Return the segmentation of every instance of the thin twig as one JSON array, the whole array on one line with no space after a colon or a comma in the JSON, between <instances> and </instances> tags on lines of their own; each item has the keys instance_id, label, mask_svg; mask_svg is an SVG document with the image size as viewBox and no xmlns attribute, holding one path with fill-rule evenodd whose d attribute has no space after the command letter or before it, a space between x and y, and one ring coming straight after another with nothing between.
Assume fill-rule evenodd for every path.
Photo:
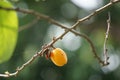
<instances>
[{"instance_id":1,"label":"thin twig","mask_svg":"<svg viewBox=\"0 0 120 80\"><path fill-rule=\"evenodd\" d=\"M15 76L27 66L33 62L37 57L41 55L43 50L42 50L38 52L34 55L32 55L34 56L30 59L20 67L18 67L14 73L10 73L8 71L6 75L6 73L4 74L0 74L0 77L8 77Z\"/></svg>"},{"instance_id":2,"label":"thin twig","mask_svg":"<svg viewBox=\"0 0 120 80\"><path fill-rule=\"evenodd\" d=\"M65 26L53 19L46 15L40 13L33 10L30 10L18 8L9 8L0 6L0 9L8 10L9 12L9 10L12 11L10 10L15 11L21 12L26 14L30 14L34 16L38 17L42 19L44 19L51 23L61 27L65 28Z\"/></svg>"},{"instance_id":3,"label":"thin twig","mask_svg":"<svg viewBox=\"0 0 120 80\"><path fill-rule=\"evenodd\" d=\"M25 63L20 67L17 67L16 71L13 73L9 73L8 70L6 74L6 71L4 74L0 74L0 77L6 77L17 76L19 72L20 72L26 67L32 63L37 57L43 56L43 55L47 48L48 50L49 46L45 45L45 47L44 45L40 51L39 51L34 55Z\"/></svg>"},{"instance_id":4,"label":"thin twig","mask_svg":"<svg viewBox=\"0 0 120 80\"><path fill-rule=\"evenodd\" d=\"M25 63L20 67L17 67L16 71L13 73L9 73L7 70L7 74L5 71L5 74L0 74L0 77L6 77L17 76L18 73L22 71L25 67L29 65L38 57L43 56L43 55L47 48L48 50L49 46L45 45L45 47L44 45L40 51L39 51L34 55Z\"/></svg>"},{"instance_id":5,"label":"thin twig","mask_svg":"<svg viewBox=\"0 0 120 80\"><path fill-rule=\"evenodd\" d=\"M94 11L94 12L87 16L83 18L78 20L73 26L72 28L74 29L81 23L85 21L90 19L92 17L96 15L104 10L109 7L116 3L120 2L120 0L113 0L111 1L107 4L104 6L103 6L100 8Z\"/></svg>"},{"instance_id":6,"label":"thin twig","mask_svg":"<svg viewBox=\"0 0 120 80\"><path fill-rule=\"evenodd\" d=\"M20 32L27 29L31 27L38 22L40 18L36 17L38 18L36 18L31 22L27 24L22 26L19 28L19 32Z\"/></svg>"},{"instance_id":7,"label":"thin twig","mask_svg":"<svg viewBox=\"0 0 120 80\"><path fill-rule=\"evenodd\" d=\"M109 64L108 59L109 59L108 55L107 51L108 53L108 50L106 46L109 34L110 28L111 18L110 17L110 13L108 13L107 28L107 29L104 42L104 64Z\"/></svg>"}]
</instances>

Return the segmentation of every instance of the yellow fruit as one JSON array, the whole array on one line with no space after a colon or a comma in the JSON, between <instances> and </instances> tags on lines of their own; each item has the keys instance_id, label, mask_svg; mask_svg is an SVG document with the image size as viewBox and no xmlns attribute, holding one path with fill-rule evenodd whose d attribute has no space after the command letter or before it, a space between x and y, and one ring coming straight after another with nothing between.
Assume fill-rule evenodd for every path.
<instances>
[{"instance_id":1,"label":"yellow fruit","mask_svg":"<svg viewBox=\"0 0 120 80\"><path fill-rule=\"evenodd\" d=\"M67 62L67 56L65 52L61 49L59 48L55 48L52 52L51 50L50 57L50 58L54 64L58 66L62 66L66 64Z\"/></svg>"}]
</instances>

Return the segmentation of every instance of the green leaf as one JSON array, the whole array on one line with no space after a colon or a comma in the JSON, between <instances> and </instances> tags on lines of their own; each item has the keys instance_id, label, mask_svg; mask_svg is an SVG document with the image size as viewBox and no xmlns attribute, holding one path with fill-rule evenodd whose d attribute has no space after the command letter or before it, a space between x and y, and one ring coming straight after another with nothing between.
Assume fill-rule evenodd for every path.
<instances>
[{"instance_id":1,"label":"green leaf","mask_svg":"<svg viewBox=\"0 0 120 80\"><path fill-rule=\"evenodd\" d=\"M18 20L17 15L15 11L6 10L0 9L0 63L4 62L10 59L15 48L17 39L18 31ZM11 3L5 0L0 0L0 6L3 7L11 8L13 7Z\"/></svg>"}]
</instances>

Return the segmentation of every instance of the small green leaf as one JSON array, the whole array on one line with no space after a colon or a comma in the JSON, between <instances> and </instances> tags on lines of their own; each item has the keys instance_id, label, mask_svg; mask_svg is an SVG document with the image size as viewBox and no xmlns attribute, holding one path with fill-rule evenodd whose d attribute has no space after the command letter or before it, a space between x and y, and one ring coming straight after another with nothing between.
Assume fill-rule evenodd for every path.
<instances>
[{"instance_id":1,"label":"small green leaf","mask_svg":"<svg viewBox=\"0 0 120 80\"><path fill-rule=\"evenodd\" d=\"M14 50L16 44L18 32L18 20L17 15L15 11L6 10L0 9L0 63L4 62L10 59ZM0 0L0 6L3 7L11 8L13 7L11 3L5 0Z\"/></svg>"}]
</instances>

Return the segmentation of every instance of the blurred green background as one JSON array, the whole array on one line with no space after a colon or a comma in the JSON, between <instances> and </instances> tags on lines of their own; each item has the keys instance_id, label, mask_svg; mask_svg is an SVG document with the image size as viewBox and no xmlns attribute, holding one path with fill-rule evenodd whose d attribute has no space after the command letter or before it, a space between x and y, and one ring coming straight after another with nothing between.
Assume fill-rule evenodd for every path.
<instances>
[{"instance_id":1,"label":"blurred green background","mask_svg":"<svg viewBox=\"0 0 120 80\"><path fill-rule=\"evenodd\" d=\"M120 80L120 49L120 16L120 3L118 3L108 8L96 16L92 17L90 20L86 21L80 25L77 29L80 33L84 33L88 35L94 44L96 48L97 52L99 56L103 57L103 45L105 34L107 28L107 24L106 21L108 17L108 12L112 13L111 14L111 25L109 37L107 44L108 50L108 52L110 59L109 58L110 65L109 65L105 67L101 67L97 60L95 59L91 50L91 48L86 40L75 35L71 33L68 33L63 39L63 40L56 42L55 47L59 47L61 48L67 53L68 57L68 62L65 66L61 67L58 67L53 64L50 60L46 60L46 59L42 57L38 58L31 64L18 74L17 77L3 78L0 77L0 80ZM18 7L26 9L31 9L49 16L61 23L70 27L74 24L77 20L86 16L98 8L104 5L110 1L108 0L18 0L10 0L15 7ZM0 73L4 73L5 71L14 72L17 67L20 66L31 58L35 53L41 49L41 46L51 41L53 37L57 37L58 36L64 32L64 30L55 25L48 22L44 20L39 20L38 22L33 25L29 28L25 30L20 31L18 37L17 45L15 49L14 53L11 59L7 62L0 64ZM32 15L20 13L18 11L19 22L19 26L21 27L31 23L36 17Z\"/></svg>"}]
</instances>

